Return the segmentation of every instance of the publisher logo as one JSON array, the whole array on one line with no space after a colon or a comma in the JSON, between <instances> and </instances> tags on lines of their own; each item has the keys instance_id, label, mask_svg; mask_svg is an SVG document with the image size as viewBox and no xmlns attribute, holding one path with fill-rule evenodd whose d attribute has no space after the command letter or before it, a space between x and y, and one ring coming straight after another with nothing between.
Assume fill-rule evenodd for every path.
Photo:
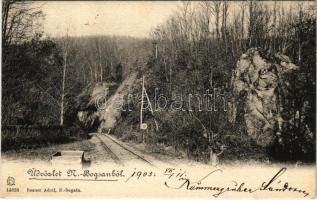
<instances>
[{"instance_id":1,"label":"publisher logo","mask_svg":"<svg viewBox=\"0 0 317 200\"><path fill-rule=\"evenodd\" d=\"M7 185L10 186L14 186L15 184L15 179L13 177L9 176L7 179Z\"/></svg>"}]
</instances>

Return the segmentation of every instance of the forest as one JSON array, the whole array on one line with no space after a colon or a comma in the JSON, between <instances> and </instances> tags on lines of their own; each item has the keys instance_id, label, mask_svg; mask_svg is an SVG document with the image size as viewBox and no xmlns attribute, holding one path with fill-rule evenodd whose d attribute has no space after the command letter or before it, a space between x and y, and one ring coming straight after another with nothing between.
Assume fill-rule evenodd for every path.
<instances>
[{"instance_id":1,"label":"forest","mask_svg":"<svg viewBox=\"0 0 317 200\"><path fill-rule=\"evenodd\" d=\"M173 98L178 94L186 95L200 93L217 88L228 101L227 109L218 109L217 111L199 110L194 101L192 110L182 112L166 109L154 113L147 109L144 114L145 121L149 126L145 133L139 128L140 104L137 100L125 103L133 107L132 111L123 111L112 133L124 141L146 134L146 139L138 142L145 142L151 151L167 152L176 157L184 157L204 162L208 159L210 148L223 151L223 157L229 159L261 158L265 156L279 160L302 160L311 161L315 159L316 66L316 27L315 4L308 2L298 2L290 3L275 1L270 2L253 0L242 2L222 1L180 2L177 10L162 24L153 29L148 38L140 39L127 36L91 36L73 37L65 30L63 37L53 37L45 36L41 24L45 17L40 8L36 8L29 2L5 0L2 5L2 126L16 125L61 126L69 132L88 132L77 120L78 106L78 97L84 89L103 82L114 82L118 85L132 73L138 73L138 82L133 85L133 94L141 95L141 78L145 77L145 86L150 99L154 99L156 87L160 93ZM288 56L294 64L300 66L300 70L290 77L284 107L283 116L288 119L288 124L281 136L281 141L276 141L267 148L258 146L248 135L242 113L233 120L230 106L240 100L234 98L233 80L237 64L242 54L255 47L270 55L279 52Z\"/></svg>"}]
</instances>

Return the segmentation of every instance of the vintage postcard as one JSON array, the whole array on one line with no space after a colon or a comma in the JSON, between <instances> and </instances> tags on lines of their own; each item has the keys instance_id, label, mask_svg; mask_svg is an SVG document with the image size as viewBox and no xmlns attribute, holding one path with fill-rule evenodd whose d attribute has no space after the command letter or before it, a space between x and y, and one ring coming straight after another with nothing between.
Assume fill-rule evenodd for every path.
<instances>
[{"instance_id":1,"label":"vintage postcard","mask_svg":"<svg viewBox=\"0 0 317 200\"><path fill-rule=\"evenodd\" d=\"M87 198L91 197L114 198L203 198L207 199L226 198L290 198L309 199L315 197L316 127L316 6L314 1L82 1L30 1L2 0L1 99L1 142L0 197L22 197Z\"/></svg>"}]
</instances>

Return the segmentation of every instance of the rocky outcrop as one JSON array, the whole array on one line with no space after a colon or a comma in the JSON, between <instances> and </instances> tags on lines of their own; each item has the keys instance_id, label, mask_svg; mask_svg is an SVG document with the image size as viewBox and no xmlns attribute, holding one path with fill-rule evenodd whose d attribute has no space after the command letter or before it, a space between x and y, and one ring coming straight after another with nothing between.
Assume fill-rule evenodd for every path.
<instances>
[{"instance_id":1,"label":"rocky outcrop","mask_svg":"<svg viewBox=\"0 0 317 200\"><path fill-rule=\"evenodd\" d=\"M122 106L123 106L137 78L136 74L132 74L122 82L119 87L114 83L99 83L90 86L86 88L78 98L78 110L77 117L81 124L85 129L89 131L108 132L108 130L114 128L118 119L119 119L123 110Z\"/></svg>"},{"instance_id":2,"label":"rocky outcrop","mask_svg":"<svg viewBox=\"0 0 317 200\"><path fill-rule=\"evenodd\" d=\"M243 119L245 123L247 132L250 137L255 140L258 145L265 147L273 143L276 137L279 136L282 130L283 119L281 113L283 106L280 100L283 92L283 88L282 86L285 82L284 76L297 70L299 67L292 63L288 56L278 53L273 54L269 52L263 52L256 48L252 48L242 55L237 63L233 79L233 104L231 122L235 123L238 115L242 112Z\"/></svg>"},{"instance_id":3,"label":"rocky outcrop","mask_svg":"<svg viewBox=\"0 0 317 200\"><path fill-rule=\"evenodd\" d=\"M98 83L87 86L77 98L77 104L76 106L78 111L77 113L77 117L80 123L83 128L89 131L95 131L99 128L100 122L98 110L103 103L107 101L108 97L109 99L112 93L113 94L117 87L117 83L109 83L103 82L105 83Z\"/></svg>"},{"instance_id":4,"label":"rocky outcrop","mask_svg":"<svg viewBox=\"0 0 317 200\"><path fill-rule=\"evenodd\" d=\"M123 107L124 103L128 100L128 95L132 93L130 93L135 82L137 77L136 74L130 74L121 84L113 95L98 108L98 115L100 122L99 129L98 127L98 132L105 132L113 128L116 124L121 115L121 112L123 112Z\"/></svg>"}]
</instances>

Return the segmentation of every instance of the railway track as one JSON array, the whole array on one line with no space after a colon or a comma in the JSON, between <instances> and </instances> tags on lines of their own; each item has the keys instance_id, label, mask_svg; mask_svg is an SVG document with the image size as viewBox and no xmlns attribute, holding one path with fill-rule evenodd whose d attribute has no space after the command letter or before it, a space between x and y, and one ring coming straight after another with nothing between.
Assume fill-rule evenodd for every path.
<instances>
[{"instance_id":1,"label":"railway track","mask_svg":"<svg viewBox=\"0 0 317 200\"><path fill-rule=\"evenodd\" d=\"M101 144L103 148L110 156L114 161L116 164L123 165L128 161L141 161L142 163L146 163L149 165L154 166L151 162L138 153L122 144L111 137L105 134L101 134L97 133L94 135L99 139Z\"/></svg>"},{"instance_id":2,"label":"railway track","mask_svg":"<svg viewBox=\"0 0 317 200\"><path fill-rule=\"evenodd\" d=\"M95 135L99 140L102 145L103 148L110 156L115 162L117 164L123 165L123 163L120 159L107 145L100 137L99 134L95 134Z\"/></svg>"}]
</instances>

